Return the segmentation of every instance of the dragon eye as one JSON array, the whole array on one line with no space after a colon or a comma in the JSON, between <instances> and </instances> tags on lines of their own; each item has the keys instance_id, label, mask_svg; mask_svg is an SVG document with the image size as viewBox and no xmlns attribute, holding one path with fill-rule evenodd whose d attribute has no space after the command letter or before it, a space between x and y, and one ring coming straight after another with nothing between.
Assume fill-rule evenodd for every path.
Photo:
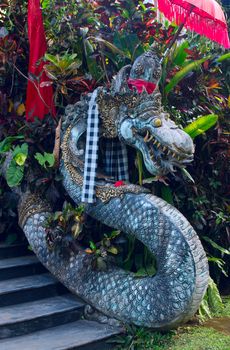
<instances>
[{"instance_id":1,"label":"dragon eye","mask_svg":"<svg viewBox=\"0 0 230 350\"><path fill-rule=\"evenodd\" d=\"M161 119L158 118L154 120L153 123L155 127L159 127L163 124L162 123Z\"/></svg>"}]
</instances>

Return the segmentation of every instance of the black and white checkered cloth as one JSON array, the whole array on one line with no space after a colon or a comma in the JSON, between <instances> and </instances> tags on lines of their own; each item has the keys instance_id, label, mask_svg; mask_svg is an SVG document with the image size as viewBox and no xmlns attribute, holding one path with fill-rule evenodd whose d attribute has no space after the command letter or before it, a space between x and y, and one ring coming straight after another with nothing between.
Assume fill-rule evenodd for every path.
<instances>
[{"instance_id":1,"label":"black and white checkered cloth","mask_svg":"<svg viewBox=\"0 0 230 350\"><path fill-rule=\"evenodd\" d=\"M120 139L106 139L104 144L105 150L105 156L104 163L106 175L110 176L117 180L122 180L127 181L129 180L128 167L128 162L127 151L126 146L122 144L119 140Z\"/></svg>"},{"instance_id":2,"label":"black and white checkered cloth","mask_svg":"<svg viewBox=\"0 0 230 350\"><path fill-rule=\"evenodd\" d=\"M98 107L96 102L97 94L97 90L95 90L92 95L89 104L87 124L86 145L85 161L84 168L84 176L82 193L81 198L81 202L92 203L95 201L95 184L97 165L98 152L99 130L99 118Z\"/></svg>"},{"instance_id":3,"label":"black and white checkered cloth","mask_svg":"<svg viewBox=\"0 0 230 350\"><path fill-rule=\"evenodd\" d=\"M84 176L82 193L81 198L81 202L92 203L95 201L95 185L97 166L98 155L99 133L99 116L98 107L96 102L97 96L97 89L93 93L89 102L87 125L86 142L86 148L84 170ZM103 151L105 159L104 160L104 170L107 175L112 177L116 180L123 180L128 181L128 160L126 146L120 143L118 139L113 140L106 139L104 143L104 147Z\"/></svg>"}]
</instances>

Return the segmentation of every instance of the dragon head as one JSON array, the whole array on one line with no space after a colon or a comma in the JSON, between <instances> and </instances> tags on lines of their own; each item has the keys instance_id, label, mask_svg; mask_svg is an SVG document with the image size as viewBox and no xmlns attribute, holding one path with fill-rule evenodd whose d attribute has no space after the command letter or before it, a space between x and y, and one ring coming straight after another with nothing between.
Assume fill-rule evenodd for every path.
<instances>
[{"instance_id":1,"label":"dragon head","mask_svg":"<svg viewBox=\"0 0 230 350\"><path fill-rule=\"evenodd\" d=\"M157 175L163 175L174 170L174 166L183 168L187 164L193 160L194 147L192 139L169 118L169 114L165 113L161 105L161 95L157 87L161 74L161 68L160 61L154 50L150 50L137 58L133 65L129 71L129 79L133 81L143 81L152 83L155 88L152 93L147 93L146 88L136 96L137 102L132 110L123 105L120 113L120 117L118 125L118 135L121 141L137 149L142 153L144 162L148 171L152 174Z\"/></svg>"}]
</instances>

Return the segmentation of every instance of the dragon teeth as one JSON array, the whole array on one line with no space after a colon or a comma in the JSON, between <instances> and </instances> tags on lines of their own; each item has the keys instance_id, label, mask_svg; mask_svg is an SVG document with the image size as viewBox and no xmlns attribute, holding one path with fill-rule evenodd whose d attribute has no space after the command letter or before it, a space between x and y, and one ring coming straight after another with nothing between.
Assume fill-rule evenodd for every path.
<instances>
[{"instance_id":1,"label":"dragon teeth","mask_svg":"<svg viewBox=\"0 0 230 350\"><path fill-rule=\"evenodd\" d=\"M149 142L155 137L152 135L150 135L149 131L147 131L145 137L144 138L144 142L148 143Z\"/></svg>"},{"instance_id":2,"label":"dragon teeth","mask_svg":"<svg viewBox=\"0 0 230 350\"><path fill-rule=\"evenodd\" d=\"M154 135L150 136L150 138L148 140L149 143L154 137L152 136Z\"/></svg>"},{"instance_id":3,"label":"dragon teeth","mask_svg":"<svg viewBox=\"0 0 230 350\"><path fill-rule=\"evenodd\" d=\"M165 145L163 148L163 152L164 152L168 149L167 148Z\"/></svg>"},{"instance_id":4,"label":"dragon teeth","mask_svg":"<svg viewBox=\"0 0 230 350\"><path fill-rule=\"evenodd\" d=\"M147 131L145 137L144 136L144 141L147 142L149 137L149 131Z\"/></svg>"}]
</instances>

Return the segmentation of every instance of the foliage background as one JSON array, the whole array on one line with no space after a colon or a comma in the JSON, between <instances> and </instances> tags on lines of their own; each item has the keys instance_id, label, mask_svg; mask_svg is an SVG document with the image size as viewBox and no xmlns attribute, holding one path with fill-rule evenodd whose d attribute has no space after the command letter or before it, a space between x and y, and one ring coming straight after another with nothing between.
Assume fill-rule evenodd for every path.
<instances>
[{"instance_id":1,"label":"foliage background","mask_svg":"<svg viewBox=\"0 0 230 350\"><path fill-rule=\"evenodd\" d=\"M28 47L26 20L26 4L24 0L14 1L2 0L0 11L0 141L11 135L23 135L23 141L29 145L29 158L24 164L26 172L35 159L31 156L37 152L52 152L55 126L66 105L77 101L82 93L87 93L102 84L110 85L113 75L123 66L133 61L154 42L160 54L164 52L167 45L176 30L176 26L162 19L152 4L144 4L137 0L119 0L115 2L108 0L89 1L85 0L75 1L43 0L41 3L48 44L48 50L46 70L55 89L55 101L58 112L57 120L52 120L49 115L44 121L27 124L25 120L25 94L27 81ZM198 233L209 257L211 274L220 287L224 288L230 267L229 260L230 233L229 226L229 151L230 65L229 56L223 59L224 52L220 47L197 35L184 32L163 65L163 72L160 84L164 106L174 120L183 127L201 115L217 114L219 118L215 127L195 139L196 149L195 160L188 169L196 183L188 182L179 172L161 181L151 180L147 185L156 194L173 204L187 217ZM0 239L11 241L17 237L8 234L17 231L16 220L12 221L12 217L16 219L16 201L2 177L0 183L0 220ZM38 174L34 185L42 187L48 197L54 201L63 196L57 189L60 179L56 170L48 167ZM190 64L204 57L208 58L196 67ZM150 176L144 168L141 175L143 181ZM133 180L138 182L138 174Z\"/></svg>"}]
</instances>

